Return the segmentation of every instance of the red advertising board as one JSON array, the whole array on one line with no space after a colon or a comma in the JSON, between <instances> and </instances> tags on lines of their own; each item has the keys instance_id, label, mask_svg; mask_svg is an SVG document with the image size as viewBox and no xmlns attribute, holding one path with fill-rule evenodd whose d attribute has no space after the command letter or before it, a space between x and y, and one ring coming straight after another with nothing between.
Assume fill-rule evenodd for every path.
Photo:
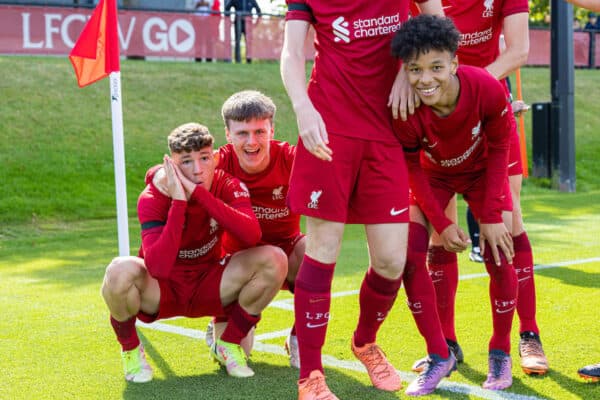
<instances>
[{"instance_id":1,"label":"red advertising board","mask_svg":"<svg viewBox=\"0 0 600 400\"><path fill-rule=\"evenodd\" d=\"M174 13L120 10L118 15L119 25L119 42L122 55L128 56L157 57L171 57L231 59L231 20L217 15L199 15L188 13ZM70 51L91 14L93 9L82 8L19 6L0 5L0 54L46 54L65 55Z\"/></svg>"},{"instance_id":2,"label":"red advertising board","mask_svg":"<svg viewBox=\"0 0 600 400\"><path fill-rule=\"evenodd\" d=\"M204 15L150 11L118 10L120 52L123 56L232 59L232 19L219 15ZM0 5L0 54L41 54L66 55L71 49L92 12L91 8ZM279 58L283 41L284 19L276 16L265 16L260 18L250 17L246 19L247 42L246 55L250 58L275 60ZM550 64L550 31L545 29L530 29L530 51L527 65L546 66ZM590 32L573 32L574 66L584 67L589 65ZM312 45L313 31L311 30L304 50L308 60L314 58L314 49ZM600 34L595 34L595 66L600 66Z\"/></svg>"}]
</instances>

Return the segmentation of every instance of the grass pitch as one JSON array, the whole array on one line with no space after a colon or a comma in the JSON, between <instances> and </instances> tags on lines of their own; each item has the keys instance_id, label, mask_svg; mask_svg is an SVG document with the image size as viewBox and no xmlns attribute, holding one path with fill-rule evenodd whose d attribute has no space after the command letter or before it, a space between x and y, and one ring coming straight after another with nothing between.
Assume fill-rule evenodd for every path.
<instances>
[{"instance_id":1,"label":"grass pitch","mask_svg":"<svg viewBox=\"0 0 600 400\"><path fill-rule=\"evenodd\" d=\"M4 312L0 322L0 358L3 378L0 382L1 399L294 399L297 371L289 369L282 347L285 331L292 324L292 313L284 308L291 303L291 295L281 291L274 306L267 309L257 331L258 339L251 362L257 376L244 380L230 378L209 359L207 349L201 340L208 318L161 321L174 333L141 326L139 332L156 375L153 382L143 385L127 384L123 379L118 349L99 290L106 265L117 252L108 85L106 81L78 90L68 60L60 58L0 57L0 70L4 76L0 101L0 191L0 297ZM460 255L461 280L457 300L457 330L467 361L430 398L472 399L600 399L600 384L586 384L576 376L577 367L600 361L598 310L600 306L600 174L598 135L600 94L586 89L597 86L598 71L577 71L576 75L577 193L567 194L544 189L530 179L523 189L523 208L537 263L538 319L551 370L546 377L529 377L518 368L517 331L513 332L514 385L507 391L495 393L479 389L487 371L487 343L491 328L485 269ZM295 119L280 81L277 63L241 65L125 61L122 66L123 98L131 246L133 252L139 245L139 229L134 209L147 167L159 161L166 150L166 133L181 123L193 120L205 123L223 144L220 104L234 91L255 88L273 97L279 108L276 120L277 137L295 142ZM332 299L332 318L325 349L329 385L341 399L391 399L407 397L402 393L382 393L370 387L367 375L358 369L348 344L357 319L357 290L368 262L362 227L348 226L332 289L341 296ZM401 292L394 308L379 334L379 341L406 381L414 377L408 372L413 361L425 354L425 346L415 327ZM549 101L548 69L523 69L524 94L528 102Z\"/></svg>"}]
</instances>

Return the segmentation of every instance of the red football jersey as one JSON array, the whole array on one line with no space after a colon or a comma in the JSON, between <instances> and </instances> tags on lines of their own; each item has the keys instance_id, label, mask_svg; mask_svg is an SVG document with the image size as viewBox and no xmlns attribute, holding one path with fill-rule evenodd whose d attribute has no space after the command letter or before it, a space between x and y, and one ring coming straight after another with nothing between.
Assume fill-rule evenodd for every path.
<instances>
[{"instance_id":1,"label":"red football jersey","mask_svg":"<svg viewBox=\"0 0 600 400\"><path fill-rule=\"evenodd\" d=\"M399 65L397 60L390 54L391 38L408 16L409 0L326 0L285 0L289 8L285 20L302 20L310 22L316 31L315 43L316 52L314 64L308 86L308 93L315 107L323 118L328 132L340 135L384 142L391 142L395 140L392 133L392 117L387 102Z\"/></svg>"},{"instance_id":2,"label":"red football jersey","mask_svg":"<svg viewBox=\"0 0 600 400\"><path fill-rule=\"evenodd\" d=\"M262 232L261 243L274 244L296 237L300 232L300 216L291 212L286 203L290 175L296 152L296 148L288 143L272 140L270 147L270 163L264 171L256 174L248 174L240 166L238 158L231 143L219 148L219 167L237 178L245 184L249 191L253 210L259 221ZM224 236L224 247L229 252L236 252L240 248L229 239L229 235Z\"/></svg>"},{"instance_id":3,"label":"red football jersey","mask_svg":"<svg viewBox=\"0 0 600 400\"><path fill-rule=\"evenodd\" d=\"M163 194L150 182L138 197L138 216L141 226L142 244L139 255L145 259L145 263L151 275L156 278L168 278L172 273L182 274L193 265L212 263L219 261L221 257L221 236L225 229L242 241L257 242L260 236L260 228L251 208L249 192L239 180L220 170L216 170L210 192L198 185L189 201L173 200Z\"/></svg>"},{"instance_id":4,"label":"red football jersey","mask_svg":"<svg viewBox=\"0 0 600 400\"><path fill-rule=\"evenodd\" d=\"M484 69L464 65L458 67L457 74L460 81L460 94L454 111L446 117L438 117L430 107L422 106L416 109L414 114L405 123L399 119L396 133L406 152L408 162L410 154L420 150L420 165L427 176L433 176L458 183L457 187L472 181L473 176L486 173L486 203L489 207L488 212L481 219L485 221L497 221L500 216L500 205L497 200L502 196L507 173L508 153L510 138L510 113L504 90L501 84ZM411 177L411 188L420 202L424 200L418 198L420 181ZM427 216L438 231L437 218ZM409 175L413 172L409 164ZM427 213L431 210L422 210Z\"/></svg>"},{"instance_id":5,"label":"red football jersey","mask_svg":"<svg viewBox=\"0 0 600 400\"><path fill-rule=\"evenodd\" d=\"M499 38L502 32L504 18L510 15L529 11L528 0L441 0L445 14L453 20L461 35L458 51L459 63L481 67L485 67L495 61L499 54Z\"/></svg>"}]
</instances>

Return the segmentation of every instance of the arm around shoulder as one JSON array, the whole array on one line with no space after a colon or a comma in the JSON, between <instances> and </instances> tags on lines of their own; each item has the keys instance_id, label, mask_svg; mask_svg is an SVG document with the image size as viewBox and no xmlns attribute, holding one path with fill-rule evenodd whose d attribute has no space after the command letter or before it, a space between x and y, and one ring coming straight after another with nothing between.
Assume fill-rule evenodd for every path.
<instances>
[{"instance_id":1,"label":"arm around shoulder","mask_svg":"<svg viewBox=\"0 0 600 400\"><path fill-rule=\"evenodd\" d=\"M565 0L568 2L576 6L588 9L592 11L599 12L600 12L600 0Z\"/></svg>"}]
</instances>

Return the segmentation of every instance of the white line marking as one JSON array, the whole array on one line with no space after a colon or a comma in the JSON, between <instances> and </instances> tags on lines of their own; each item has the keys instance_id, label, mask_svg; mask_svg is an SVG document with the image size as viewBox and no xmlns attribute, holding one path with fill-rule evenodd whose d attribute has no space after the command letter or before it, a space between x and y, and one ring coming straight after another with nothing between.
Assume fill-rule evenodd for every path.
<instances>
[{"instance_id":1,"label":"white line marking","mask_svg":"<svg viewBox=\"0 0 600 400\"><path fill-rule=\"evenodd\" d=\"M575 260L555 263L546 265L542 264L535 265L533 269L537 270L575 265L593 262L600 262L600 257L594 257L585 259ZM278 300L270 303L269 307L272 307L290 311L294 311L293 298ZM474 274L459 275L459 280L467 280L488 277L488 273L478 273ZM342 297L359 294L359 290L353 290L351 291L347 291L332 293L331 297Z\"/></svg>"},{"instance_id":2,"label":"white line marking","mask_svg":"<svg viewBox=\"0 0 600 400\"><path fill-rule=\"evenodd\" d=\"M451 392L469 395L488 400L543 400L539 397L522 395L508 392L486 390L478 386L454 382L443 381L438 385L439 389ZM157 322L148 324L138 320L136 324L137 326L164 332L176 334L200 340L205 339L205 332L193 329ZM271 332L255 336L254 350L288 357L283 346L263 343L260 341L287 336L289 329ZM331 367L362 372L366 372L364 366L358 361L341 360L329 355L322 355L323 364ZM536 270L560 267L595 262L600 262L600 257L553 263L548 265L539 264L534 266ZM293 311L293 298L272 302L270 306L286 310ZM487 277L487 273L461 275L458 280L466 280ZM413 373L396 370L404 381L411 381L417 376ZM358 290L332 293L331 297L341 297L359 294Z\"/></svg>"},{"instance_id":3,"label":"white line marking","mask_svg":"<svg viewBox=\"0 0 600 400\"><path fill-rule=\"evenodd\" d=\"M475 396L482 399L491 400L542 400L542 398L532 396L528 396L507 392L498 392L487 390L477 386L462 383L442 381L437 388L439 389L451 392ZM176 334L196 339L203 340L205 336L205 332L188 328L157 322L149 324L137 320L136 326L164 332ZM283 346L263 343L258 340L261 339L287 335L288 330L264 334L256 336L253 350L288 357ZM358 361L341 360L335 357L328 355L322 355L323 365L331 367L361 372L366 372L364 366ZM415 373L396 370L404 381L412 381L416 377Z\"/></svg>"}]
</instances>

